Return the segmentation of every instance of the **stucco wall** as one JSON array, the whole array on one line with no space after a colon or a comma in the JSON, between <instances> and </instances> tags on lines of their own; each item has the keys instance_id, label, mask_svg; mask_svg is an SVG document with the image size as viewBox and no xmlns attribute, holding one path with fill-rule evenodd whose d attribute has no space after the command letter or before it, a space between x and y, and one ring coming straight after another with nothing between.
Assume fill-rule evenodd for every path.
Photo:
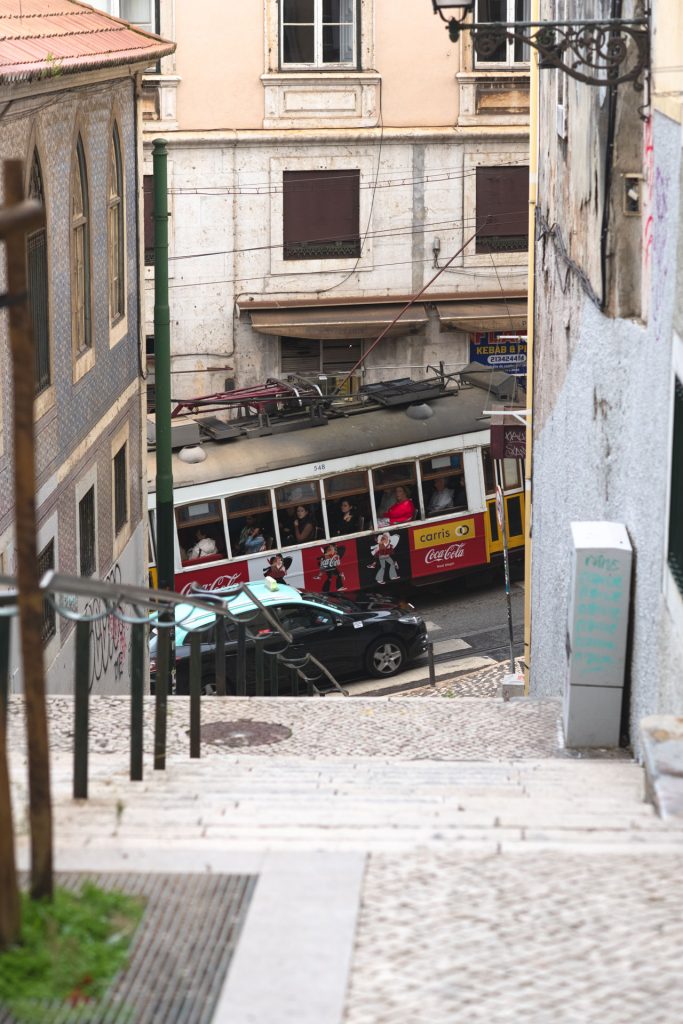
<instances>
[{"instance_id":1,"label":"stucco wall","mask_svg":"<svg viewBox=\"0 0 683 1024\"><path fill-rule=\"evenodd\" d=\"M234 301L247 311L250 301L331 298L402 296L414 294L434 275L433 241L439 237L441 266L470 236L475 215L474 168L477 162L525 164L529 148L523 132L507 128L483 138L475 131L456 140L450 133L410 130L388 133L308 133L306 138L265 134L258 140L169 135L169 180L172 231L170 275L172 394L179 398L223 389L225 377L236 377L240 387L279 373L278 339L255 334L248 324L233 317ZM360 234L365 240L362 259L286 261L282 259L282 169L314 169L360 168ZM526 253L506 254L492 259L474 254L472 244L434 284L431 293L523 291L526 284ZM468 360L451 333L426 337L424 333L403 344L387 343L369 365L394 365L396 377L410 374L412 366L442 360L453 370ZM146 290L146 333L153 334L153 289L151 279Z\"/></svg>"},{"instance_id":2,"label":"stucco wall","mask_svg":"<svg viewBox=\"0 0 683 1024\"><path fill-rule=\"evenodd\" d=\"M604 317L574 281L563 298L556 277L537 322L540 356L536 387L545 394L546 414L535 436L533 473L534 487L533 532L531 693L537 696L562 694L567 665L566 635L570 557L570 521L604 519L625 523L634 549L633 619L631 673L631 737L637 743L637 722L645 714L683 709L683 679L680 672L683 638L676 634L663 594L667 539L665 531L670 459L671 406L671 335L675 288L675 267L680 195L680 125L660 115L654 115L655 164L654 245L651 272L651 315L647 324ZM572 342L564 376L543 378L544 309L554 305L557 325L565 317ZM553 343L562 344L556 329Z\"/></svg>"}]
</instances>

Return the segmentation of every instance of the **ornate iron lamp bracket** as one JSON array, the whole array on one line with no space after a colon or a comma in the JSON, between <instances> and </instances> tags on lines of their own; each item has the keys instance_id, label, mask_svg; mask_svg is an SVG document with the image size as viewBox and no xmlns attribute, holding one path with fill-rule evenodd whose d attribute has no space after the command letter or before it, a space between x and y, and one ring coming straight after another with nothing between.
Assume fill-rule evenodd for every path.
<instances>
[{"instance_id":1,"label":"ornate iron lamp bracket","mask_svg":"<svg viewBox=\"0 0 683 1024\"><path fill-rule=\"evenodd\" d=\"M644 17L628 20L611 19L561 22L465 23L451 19L447 22L450 39L455 42L462 31L470 31L476 54L483 59L492 57L504 42L514 42L533 47L540 53L540 68L557 68L576 80L592 86L614 86L630 80L638 92L643 89L643 73L649 68L649 20Z\"/></svg>"}]
</instances>

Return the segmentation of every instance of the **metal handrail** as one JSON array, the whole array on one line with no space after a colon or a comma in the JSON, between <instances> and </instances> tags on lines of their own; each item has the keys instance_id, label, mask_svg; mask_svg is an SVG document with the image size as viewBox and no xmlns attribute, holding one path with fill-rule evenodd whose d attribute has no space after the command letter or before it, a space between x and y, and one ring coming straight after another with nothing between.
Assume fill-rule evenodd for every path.
<instances>
[{"instance_id":1,"label":"metal handrail","mask_svg":"<svg viewBox=\"0 0 683 1024\"><path fill-rule=\"evenodd\" d=\"M61 574L49 570L38 584L45 599L59 616L76 624L76 645L74 679L74 799L86 799L88 792L89 672L93 623L113 618L132 627L131 648L131 726L130 777L133 782L143 778L143 707L146 643L146 631L157 629L157 664L155 698L154 768L165 769L166 753L167 696L173 685L172 630L184 624L195 610L205 610L212 616L205 625L187 632L190 644L190 757L200 757L201 633L216 625L216 679L218 696L225 695L225 622L238 626L236 695L246 695L247 651L253 649L256 695L264 695L267 677L271 696L280 695L280 668L288 671L295 696L302 682L308 695L322 695L319 683L323 676L331 689L349 696L324 665L309 653L302 658L286 656L294 638L245 582L220 595L222 601L206 598L213 592L197 590L186 594ZM18 614L16 579L0 574L0 607L0 714L5 711L9 689L9 618ZM101 607L86 614L63 604L63 596L97 600ZM235 616L224 602L232 601L244 594L254 606L253 614ZM249 623L262 615L271 631L266 638L248 633ZM278 634L284 642L278 650L265 650L264 641ZM190 605L188 615L176 620L178 606Z\"/></svg>"}]
</instances>

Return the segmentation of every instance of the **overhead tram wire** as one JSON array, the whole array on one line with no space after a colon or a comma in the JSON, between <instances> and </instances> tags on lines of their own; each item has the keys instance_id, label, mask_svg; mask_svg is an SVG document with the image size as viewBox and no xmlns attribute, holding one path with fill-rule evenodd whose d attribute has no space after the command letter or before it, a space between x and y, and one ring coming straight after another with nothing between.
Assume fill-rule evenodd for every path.
<instances>
[{"instance_id":1,"label":"overhead tram wire","mask_svg":"<svg viewBox=\"0 0 683 1024\"><path fill-rule=\"evenodd\" d=\"M402 308L399 312L385 328L337 386L333 394L336 395L340 393L356 371L383 339L394 324L398 322L406 311L417 302L438 278L478 235L489 220L476 230L436 273Z\"/></svg>"}]
</instances>

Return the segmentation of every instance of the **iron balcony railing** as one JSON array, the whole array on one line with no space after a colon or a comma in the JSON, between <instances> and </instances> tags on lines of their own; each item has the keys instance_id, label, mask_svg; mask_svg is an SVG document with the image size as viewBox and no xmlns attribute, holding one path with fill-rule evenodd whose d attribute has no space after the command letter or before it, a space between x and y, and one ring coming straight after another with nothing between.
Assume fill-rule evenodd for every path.
<instances>
[{"instance_id":1,"label":"iron balcony railing","mask_svg":"<svg viewBox=\"0 0 683 1024\"><path fill-rule=\"evenodd\" d=\"M233 625L237 638L234 648L235 696L247 695L247 679L253 680L255 696L279 696L285 688L294 695L318 695L331 690L347 695L327 669L314 656L293 657L291 635L245 583L221 592L197 590L185 595L141 587L46 572L40 583L47 611L75 624L74 695L74 798L88 798L88 776L90 667L93 633L108 619L131 627L130 660L130 779L137 782L143 778L143 713L149 632L153 628L157 633L154 738L154 769L165 769L167 748L167 701L174 688L173 629L184 624L197 609L210 613L204 625L188 634L190 645L189 692L190 758L200 758L201 656L202 634L215 628L215 689L218 697L226 695L226 627ZM18 613L16 579L0 575L0 612L0 712L5 714L9 690L11 621ZM220 598L235 598L247 594L254 612L236 618ZM249 629L258 618L261 629L265 618L269 631L266 637ZM88 614L77 610L79 598L96 610ZM275 636L282 638L282 645L273 650L272 643ZM178 619L178 607L190 607Z\"/></svg>"}]
</instances>

